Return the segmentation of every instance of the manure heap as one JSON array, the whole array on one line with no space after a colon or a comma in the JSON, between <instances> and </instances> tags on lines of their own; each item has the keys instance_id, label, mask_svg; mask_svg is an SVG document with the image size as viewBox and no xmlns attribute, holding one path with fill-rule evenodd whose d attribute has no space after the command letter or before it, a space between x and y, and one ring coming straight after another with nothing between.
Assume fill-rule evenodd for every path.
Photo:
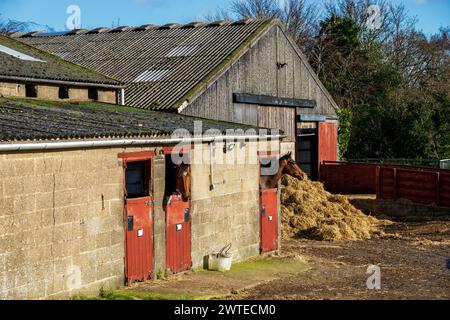
<instances>
[{"instance_id":1,"label":"manure heap","mask_svg":"<svg viewBox=\"0 0 450 320\"><path fill-rule=\"evenodd\" d=\"M382 234L382 232L378 227L385 222L381 221L371 216L366 215L351 204L345 196L339 195L333 195L325 190L322 183L317 182L313 182L306 178L302 181L296 179L286 175L282 179L281 204L282 216L282 229L283 239L300 238L305 238L313 240L338 241L348 240L352 241L370 239L373 234Z\"/></svg>"}]
</instances>

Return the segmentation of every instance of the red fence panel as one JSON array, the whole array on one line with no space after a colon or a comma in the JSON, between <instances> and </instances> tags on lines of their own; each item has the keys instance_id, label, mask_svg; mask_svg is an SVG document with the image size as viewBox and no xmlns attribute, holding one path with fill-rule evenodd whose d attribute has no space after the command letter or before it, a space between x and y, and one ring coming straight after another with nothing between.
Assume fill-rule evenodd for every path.
<instances>
[{"instance_id":1,"label":"red fence panel","mask_svg":"<svg viewBox=\"0 0 450 320\"><path fill-rule=\"evenodd\" d=\"M444 174L441 173L439 177L440 200L440 205L443 206L450 207L450 173Z\"/></svg>"},{"instance_id":2,"label":"red fence panel","mask_svg":"<svg viewBox=\"0 0 450 320\"><path fill-rule=\"evenodd\" d=\"M402 166L338 162L325 161L321 164L320 181L324 183L325 189L332 193L351 194L376 194L379 199L393 200L398 199L407 199L416 203L423 204L433 204L443 206L450 206L450 170L446 169L437 169L425 167Z\"/></svg>"},{"instance_id":3,"label":"red fence panel","mask_svg":"<svg viewBox=\"0 0 450 320\"><path fill-rule=\"evenodd\" d=\"M419 204L445 206L450 206L450 171L434 169L415 168L413 167L407 169L403 168L396 168L380 166L377 172L377 199L406 199Z\"/></svg>"},{"instance_id":4,"label":"red fence panel","mask_svg":"<svg viewBox=\"0 0 450 320\"><path fill-rule=\"evenodd\" d=\"M349 194L376 194L376 174L377 166L370 164L347 163L341 162L330 162L326 161L322 163L320 173L320 181L324 183L325 189L332 193Z\"/></svg>"}]
</instances>

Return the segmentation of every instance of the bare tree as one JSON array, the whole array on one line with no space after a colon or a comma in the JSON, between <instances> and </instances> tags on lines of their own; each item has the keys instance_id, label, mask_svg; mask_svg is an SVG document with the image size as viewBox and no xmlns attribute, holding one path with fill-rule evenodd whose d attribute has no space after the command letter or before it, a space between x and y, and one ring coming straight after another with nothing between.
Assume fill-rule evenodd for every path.
<instances>
[{"instance_id":1,"label":"bare tree","mask_svg":"<svg viewBox=\"0 0 450 320\"><path fill-rule=\"evenodd\" d=\"M2 19L0 16L0 33L7 34L15 32L25 32L28 27L27 23L25 22L16 21L12 20L8 20Z\"/></svg>"},{"instance_id":2,"label":"bare tree","mask_svg":"<svg viewBox=\"0 0 450 320\"><path fill-rule=\"evenodd\" d=\"M228 10L227 10L223 8L218 8L216 11L216 12L204 15L202 18L204 20L211 22L222 20L233 20L233 18Z\"/></svg>"},{"instance_id":3,"label":"bare tree","mask_svg":"<svg viewBox=\"0 0 450 320\"><path fill-rule=\"evenodd\" d=\"M308 0L287 0L283 1L275 0L234 0L231 5L231 11L239 18L275 18L280 20L284 25L287 31L305 53L308 53L311 46L311 42L317 32L319 19L321 15L318 11L314 1Z\"/></svg>"},{"instance_id":4,"label":"bare tree","mask_svg":"<svg viewBox=\"0 0 450 320\"><path fill-rule=\"evenodd\" d=\"M5 19L0 16L0 33L5 34L10 34L16 32L24 32L37 31L54 32L55 29L47 25L43 25L30 21L20 21L8 19Z\"/></svg>"},{"instance_id":5,"label":"bare tree","mask_svg":"<svg viewBox=\"0 0 450 320\"><path fill-rule=\"evenodd\" d=\"M244 18L281 18L282 14L282 10L280 7L280 3L276 0L234 0L231 5L231 11L238 15L239 17Z\"/></svg>"}]
</instances>

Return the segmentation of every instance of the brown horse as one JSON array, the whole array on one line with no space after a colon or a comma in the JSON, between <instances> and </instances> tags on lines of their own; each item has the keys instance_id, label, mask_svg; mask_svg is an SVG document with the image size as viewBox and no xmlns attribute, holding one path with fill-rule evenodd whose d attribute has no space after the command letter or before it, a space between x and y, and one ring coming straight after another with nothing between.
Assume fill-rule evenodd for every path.
<instances>
[{"instance_id":1,"label":"brown horse","mask_svg":"<svg viewBox=\"0 0 450 320\"><path fill-rule=\"evenodd\" d=\"M190 166L186 164L183 164L175 166L175 179L176 191L181 194L183 201L187 201L191 200L191 183Z\"/></svg>"},{"instance_id":2,"label":"brown horse","mask_svg":"<svg viewBox=\"0 0 450 320\"><path fill-rule=\"evenodd\" d=\"M304 174L292 157L292 153L290 152L279 159L279 165L278 170L276 174L272 176L260 176L260 187L263 191L263 189L273 189L277 187L280 180L281 180L282 176L286 174L298 179L299 180L304 180Z\"/></svg>"}]
</instances>

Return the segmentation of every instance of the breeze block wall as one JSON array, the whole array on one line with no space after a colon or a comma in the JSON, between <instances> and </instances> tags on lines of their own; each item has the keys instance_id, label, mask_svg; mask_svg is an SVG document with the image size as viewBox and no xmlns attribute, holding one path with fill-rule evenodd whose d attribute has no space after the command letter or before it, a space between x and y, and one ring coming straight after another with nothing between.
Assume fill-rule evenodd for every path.
<instances>
[{"instance_id":1,"label":"breeze block wall","mask_svg":"<svg viewBox=\"0 0 450 320\"><path fill-rule=\"evenodd\" d=\"M238 261L259 255L260 251L260 222L259 205L260 201L259 188L259 164L254 161L248 161L244 163L228 163L225 159L224 164L213 164L214 190L210 190L210 164L208 160L210 156L210 149L208 145L202 145L192 152L193 163L191 167L192 177L192 259L194 268L203 266L205 256L212 253L217 252L229 243L232 243L232 250L234 261ZM258 145L257 142L248 143L240 152L244 152L248 160L257 159L258 150L266 150L267 146ZM223 143L217 143L214 152L215 156L223 155ZM226 153L230 156L241 148L238 142L233 152ZM199 157L203 157L203 163L197 163Z\"/></svg>"},{"instance_id":2,"label":"breeze block wall","mask_svg":"<svg viewBox=\"0 0 450 320\"><path fill-rule=\"evenodd\" d=\"M116 155L124 150L116 149L99 149L97 150L50 152L42 153L10 154L0 155L0 299L65 299L80 293L97 296L100 288L114 288L124 284L123 182L123 170Z\"/></svg>"},{"instance_id":3,"label":"breeze block wall","mask_svg":"<svg viewBox=\"0 0 450 320\"><path fill-rule=\"evenodd\" d=\"M98 91L98 101L101 102L113 104L117 104L118 103L117 98L117 92L116 90L112 90L100 89Z\"/></svg>"},{"instance_id":4,"label":"breeze block wall","mask_svg":"<svg viewBox=\"0 0 450 320\"><path fill-rule=\"evenodd\" d=\"M25 97L25 87L23 84L8 82L0 82L0 96L7 97Z\"/></svg>"},{"instance_id":5,"label":"breeze block wall","mask_svg":"<svg viewBox=\"0 0 450 320\"><path fill-rule=\"evenodd\" d=\"M65 299L80 295L96 296L101 288L114 289L124 286L125 276L123 166L117 155L124 152L155 151L153 178L153 184L155 205L154 212L155 272L165 269L165 213L162 207L164 193L165 165L161 147L115 148L8 154L0 154L0 299ZM217 251L231 242L235 262L259 255L260 240L259 201L259 166L257 162L238 163L234 161L213 165L214 190L210 190L210 180L209 147L207 143L196 147L191 153L192 197L192 259L194 268L202 266L204 256ZM257 158L258 151L278 151L279 144L269 146L247 141L242 148L237 142L234 151L226 154L231 155L239 150L245 154L248 160ZM215 155L223 155L223 143L216 143Z\"/></svg>"},{"instance_id":6,"label":"breeze block wall","mask_svg":"<svg viewBox=\"0 0 450 320\"><path fill-rule=\"evenodd\" d=\"M55 85L36 85L37 91L37 99L56 101L91 101L88 96L88 88L78 87L69 87L69 99L59 99L59 86ZM13 97L26 98L25 85L20 83L6 82L0 82L0 96L7 97ZM116 89L102 89L98 88L98 102L113 104L118 104L118 97Z\"/></svg>"}]
</instances>

